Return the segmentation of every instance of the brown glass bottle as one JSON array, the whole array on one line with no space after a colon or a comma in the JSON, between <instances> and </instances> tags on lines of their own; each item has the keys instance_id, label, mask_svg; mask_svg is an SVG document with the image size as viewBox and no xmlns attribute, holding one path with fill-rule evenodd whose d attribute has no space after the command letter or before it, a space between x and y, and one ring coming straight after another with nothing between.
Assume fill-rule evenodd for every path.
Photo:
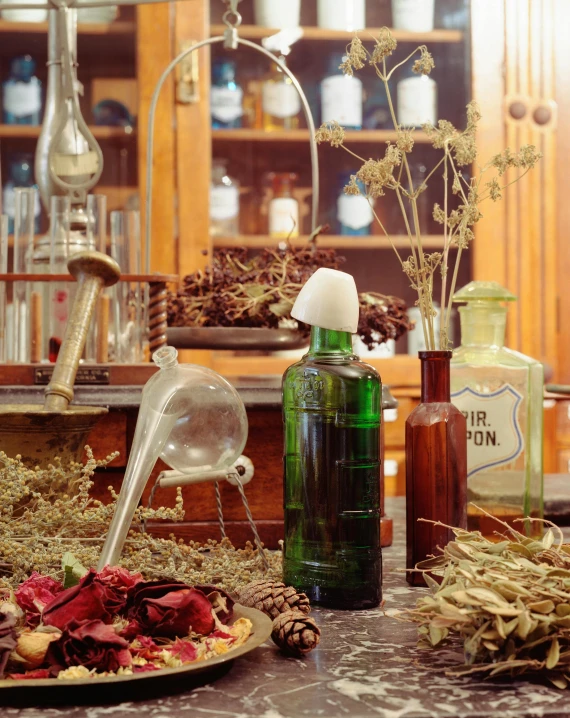
<instances>
[{"instance_id":1,"label":"brown glass bottle","mask_svg":"<svg viewBox=\"0 0 570 718\"><path fill-rule=\"evenodd\" d=\"M452 531L447 528L418 520L423 519L440 522L449 526L467 528L466 503L467 457L466 422L465 417L450 401L450 367L451 351L423 351L418 353L421 361L421 402L411 413L406 422L406 446L407 568L411 569L430 555L439 553L438 547L442 548L454 537ZM407 580L411 585L424 586L425 582L421 573L407 573Z\"/></svg>"}]
</instances>

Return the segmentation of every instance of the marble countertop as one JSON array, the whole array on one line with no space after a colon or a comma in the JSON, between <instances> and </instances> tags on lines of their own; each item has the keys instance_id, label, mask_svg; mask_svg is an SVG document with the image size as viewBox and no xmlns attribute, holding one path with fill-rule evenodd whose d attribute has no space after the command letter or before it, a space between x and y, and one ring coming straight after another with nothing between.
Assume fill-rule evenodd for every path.
<instances>
[{"instance_id":1,"label":"marble countertop","mask_svg":"<svg viewBox=\"0 0 570 718\"><path fill-rule=\"evenodd\" d=\"M316 718L483 718L570 717L570 693L543 684L520 681L494 682L445 676L443 668L461 658L449 648L434 652L416 649L416 626L399 623L388 614L398 609L411 606L424 589L409 589L400 570L404 564L404 503L402 499L387 499L386 512L395 519L395 544L384 552L384 608L358 612L344 612L313 608L313 614L323 631L320 646L304 659L284 658L270 641L246 656L236 660L228 674L211 683L188 692L159 699L102 706L17 708L3 707L0 712L1 718L131 718Z\"/></svg>"}]
</instances>

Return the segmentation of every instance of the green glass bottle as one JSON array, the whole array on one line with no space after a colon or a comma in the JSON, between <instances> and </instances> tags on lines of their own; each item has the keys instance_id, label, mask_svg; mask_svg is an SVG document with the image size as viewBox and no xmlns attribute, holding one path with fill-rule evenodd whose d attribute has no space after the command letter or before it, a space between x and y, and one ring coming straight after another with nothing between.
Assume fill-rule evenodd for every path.
<instances>
[{"instance_id":1,"label":"green glass bottle","mask_svg":"<svg viewBox=\"0 0 570 718\"><path fill-rule=\"evenodd\" d=\"M476 508L473 504L530 535L541 535L541 522L512 522L525 517L541 518L543 510L543 367L540 362L504 346L507 311L504 302L516 300L515 296L495 282L474 281L454 294L454 301L467 303L459 309L461 325L461 346L454 351L451 363L451 400L465 415L467 422L467 457L468 527L491 537L501 526Z\"/></svg>"},{"instance_id":2,"label":"green glass bottle","mask_svg":"<svg viewBox=\"0 0 570 718\"><path fill-rule=\"evenodd\" d=\"M295 318L311 324L315 321L335 328L312 325L310 350L302 359L286 371L283 382L284 442L284 510L285 516L284 581L304 592L314 601L334 608L359 609L377 606L381 599L380 496L380 449L381 383L378 373L353 354L351 332L355 331L358 318L358 299L355 286L351 297L357 302L354 316L354 302L345 302L342 286L351 276L341 272L319 269L302 290L292 313ZM312 291L324 277L326 288L321 291ZM354 320L343 321L350 304Z\"/></svg>"}]
</instances>

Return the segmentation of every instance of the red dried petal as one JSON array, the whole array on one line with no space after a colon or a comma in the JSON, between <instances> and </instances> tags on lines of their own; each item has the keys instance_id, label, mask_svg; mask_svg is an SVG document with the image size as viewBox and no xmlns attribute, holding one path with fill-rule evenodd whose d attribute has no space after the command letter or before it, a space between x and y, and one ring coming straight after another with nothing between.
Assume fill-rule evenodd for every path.
<instances>
[{"instance_id":1,"label":"red dried petal","mask_svg":"<svg viewBox=\"0 0 570 718\"><path fill-rule=\"evenodd\" d=\"M43 679L50 678L50 669L37 669L23 673L10 673L5 677L16 680L35 679Z\"/></svg>"},{"instance_id":2,"label":"red dried petal","mask_svg":"<svg viewBox=\"0 0 570 718\"><path fill-rule=\"evenodd\" d=\"M31 615L29 617L32 622L34 621L34 614L38 616L46 605L52 601L55 596L63 591L63 585L59 582L48 576L44 576L34 571L28 579L20 584L14 593L16 601L21 608ZM36 623L40 621L36 619Z\"/></svg>"},{"instance_id":3,"label":"red dried petal","mask_svg":"<svg viewBox=\"0 0 570 718\"><path fill-rule=\"evenodd\" d=\"M187 641L177 638L173 644L166 649L174 656L180 659L183 663L195 661L198 654L196 646L191 641Z\"/></svg>"},{"instance_id":4,"label":"red dried petal","mask_svg":"<svg viewBox=\"0 0 570 718\"><path fill-rule=\"evenodd\" d=\"M72 622L62 633L59 639L50 643L46 657L47 661L51 666L52 673L56 674L61 670L71 666L81 665L89 669L94 669L98 671L116 671L121 667L131 666L132 658L127 641L116 633L113 627L98 620L80 622Z\"/></svg>"},{"instance_id":5,"label":"red dried petal","mask_svg":"<svg viewBox=\"0 0 570 718\"><path fill-rule=\"evenodd\" d=\"M151 663L149 663L142 665L136 665L132 666L133 673L139 673L151 671L160 670L160 667L155 665Z\"/></svg>"}]
</instances>

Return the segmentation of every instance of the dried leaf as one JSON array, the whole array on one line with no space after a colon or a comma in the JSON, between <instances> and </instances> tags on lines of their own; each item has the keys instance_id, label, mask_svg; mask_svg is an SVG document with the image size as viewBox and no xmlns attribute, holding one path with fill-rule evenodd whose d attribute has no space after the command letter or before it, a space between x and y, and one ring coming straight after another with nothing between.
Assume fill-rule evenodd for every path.
<instances>
[{"instance_id":1,"label":"dried leaf","mask_svg":"<svg viewBox=\"0 0 570 718\"><path fill-rule=\"evenodd\" d=\"M546 660L546 668L551 670L558 664L560 653L560 649L558 639L554 638L549 649Z\"/></svg>"},{"instance_id":2,"label":"dried leaf","mask_svg":"<svg viewBox=\"0 0 570 718\"><path fill-rule=\"evenodd\" d=\"M545 549L549 549L553 545L555 538L554 532L553 532L552 528L549 528L546 532L542 540L542 545Z\"/></svg>"},{"instance_id":3,"label":"dried leaf","mask_svg":"<svg viewBox=\"0 0 570 718\"><path fill-rule=\"evenodd\" d=\"M539 602L535 602L527 604L529 609L534 612L544 614L550 613L554 611L555 605L553 601L548 599Z\"/></svg>"}]
</instances>

